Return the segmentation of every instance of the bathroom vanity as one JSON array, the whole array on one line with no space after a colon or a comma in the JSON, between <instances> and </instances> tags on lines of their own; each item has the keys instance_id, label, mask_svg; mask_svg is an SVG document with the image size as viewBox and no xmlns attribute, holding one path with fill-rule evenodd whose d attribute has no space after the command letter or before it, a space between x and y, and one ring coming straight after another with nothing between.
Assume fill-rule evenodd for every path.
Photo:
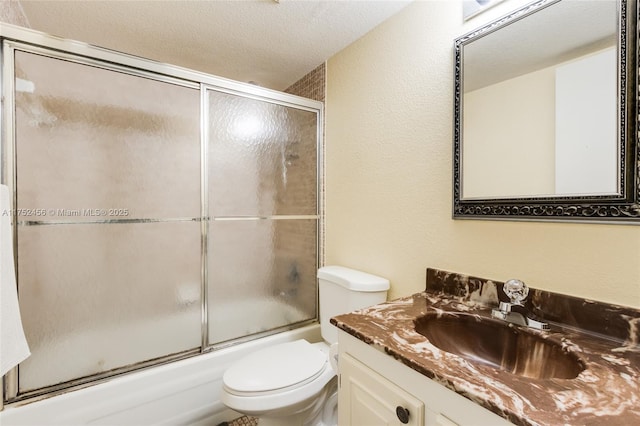
<instances>
[{"instance_id":1,"label":"bathroom vanity","mask_svg":"<svg viewBox=\"0 0 640 426\"><path fill-rule=\"evenodd\" d=\"M427 291L333 318L331 322L341 330L339 338L340 359L339 425L385 424L438 425L497 425L513 423L521 425L592 424L625 425L640 424L640 311L633 309L532 289L524 305L532 314L549 324L550 330L534 330L492 318L491 311L501 301L508 300L502 290L502 283L433 269L427 269Z\"/></svg>"},{"instance_id":2,"label":"bathroom vanity","mask_svg":"<svg viewBox=\"0 0 640 426\"><path fill-rule=\"evenodd\" d=\"M422 374L398 362L391 357L342 331L339 336L340 357L339 362L340 367L339 416L339 425L374 425L403 423L404 418L410 426L425 425L452 426L458 425L491 426L509 425L509 422L438 383L428 379Z\"/></svg>"}]
</instances>

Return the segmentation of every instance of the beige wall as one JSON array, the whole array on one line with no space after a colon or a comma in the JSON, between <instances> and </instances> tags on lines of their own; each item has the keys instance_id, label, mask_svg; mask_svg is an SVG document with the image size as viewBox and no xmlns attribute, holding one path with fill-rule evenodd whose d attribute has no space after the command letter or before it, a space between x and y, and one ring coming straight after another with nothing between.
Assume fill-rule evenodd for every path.
<instances>
[{"instance_id":1,"label":"beige wall","mask_svg":"<svg viewBox=\"0 0 640 426\"><path fill-rule=\"evenodd\" d=\"M640 308L640 226L527 222L469 221L451 219L452 187L452 147L453 77L452 54L453 39L524 1L510 0L473 19L463 26L461 4L455 1L421 1L413 4L329 60L327 70L326 131L326 263L350 266L387 277L392 281L391 298L419 292L424 288L425 270L428 266L500 280L518 276L532 287Z\"/></svg>"}]
</instances>

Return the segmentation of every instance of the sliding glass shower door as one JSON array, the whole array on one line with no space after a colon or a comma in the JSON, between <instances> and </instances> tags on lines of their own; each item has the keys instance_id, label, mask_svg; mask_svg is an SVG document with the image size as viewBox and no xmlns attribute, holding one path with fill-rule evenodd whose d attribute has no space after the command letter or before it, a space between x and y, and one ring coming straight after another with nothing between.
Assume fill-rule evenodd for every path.
<instances>
[{"instance_id":1,"label":"sliding glass shower door","mask_svg":"<svg viewBox=\"0 0 640 426\"><path fill-rule=\"evenodd\" d=\"M86 64L17 50L15 54L15 76L17 83L15 97L15 159L19 296L25 330L32 354L19 368L19 392L29 391L200 347L200 223L200 177L199 92L196 88L125 73Z\"/></svg>"},{"instance_id":2,"label":"sliding glass shower door","mask_svg":"<svg viewBox=\"0 0 640 426\"><path fill-rule=\"evenodd\" d=\"M317 223L317 112L310 111L218 90L207 90L208 141L208 216L212 219L209 225L208 292L209 344L215 344L288 325L316 317Z\"/></svg>"},{"instance_id":3,"label":"sliding glass shower door","mask_svg":"<svg viewBox=\"0 0 640 426\"><path fill-rule=\"evenodd\" d=\"M317 316L319 129L321 107L319 103L129 57L120 65L118 55L82 46L83 55L12 41L3 41L3 92L7 104L3 124L3 180L12 190L19 302L25 331L32 355L5 378L7 402L24 400L148 366L183 358L314 321ZM92 58L92 52L110 58Z\"/></svg>"}]
</instances>

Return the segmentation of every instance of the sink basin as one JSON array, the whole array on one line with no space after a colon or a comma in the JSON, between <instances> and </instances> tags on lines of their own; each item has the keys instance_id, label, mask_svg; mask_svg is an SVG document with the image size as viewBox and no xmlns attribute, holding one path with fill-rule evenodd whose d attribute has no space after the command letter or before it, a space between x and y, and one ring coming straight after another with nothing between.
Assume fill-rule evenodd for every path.
<instances>
[{"instance_id":1,"label":"sink basin","mask_svg":"<svg viewBox=\"0 0 640 426\"><path fill-rule=\"evenodd\" d=\"M442 350L459 356L471 361L487 365L520 376L537 379L557 378L562 379L574 379L585 369L583 362L574 355L565 351L559 344L496 319L464 314L445 314L438 316L434 314L418 318L415 322L415 330L428 339L435 346Z\"/></svg>"}]
</instances>

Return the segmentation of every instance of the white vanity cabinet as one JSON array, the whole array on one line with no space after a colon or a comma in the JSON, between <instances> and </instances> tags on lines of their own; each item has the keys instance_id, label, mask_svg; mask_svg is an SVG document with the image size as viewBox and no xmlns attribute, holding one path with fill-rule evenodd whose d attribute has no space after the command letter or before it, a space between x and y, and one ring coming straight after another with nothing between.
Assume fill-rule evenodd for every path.
<instances>
[{"instance_id":1,"label":"white vanity cabinet","mask_svg":"<svg viewBox=\"0 0 640 426\"><path fill-rule=\"evenodd\" d=\"M340 330L339 337L339 368L340 374L338 414L338 426L380 426L384 425L453 426L499 426L512 424L506 420L424 376L391 357Z\"/></svg>"},{"instance_id":2,"label":"white vanity cabinet","mask_svg":"<svg viewBox=\"0 0 640 426\"><path fill-rule=\"evenodd\" d=\"M424 403L348 354L348 352L340 355L340 365L339 418L339 425L385 425L406 424L412 426L422 426L424 422Z\"/></svg>"}]
</instances>

